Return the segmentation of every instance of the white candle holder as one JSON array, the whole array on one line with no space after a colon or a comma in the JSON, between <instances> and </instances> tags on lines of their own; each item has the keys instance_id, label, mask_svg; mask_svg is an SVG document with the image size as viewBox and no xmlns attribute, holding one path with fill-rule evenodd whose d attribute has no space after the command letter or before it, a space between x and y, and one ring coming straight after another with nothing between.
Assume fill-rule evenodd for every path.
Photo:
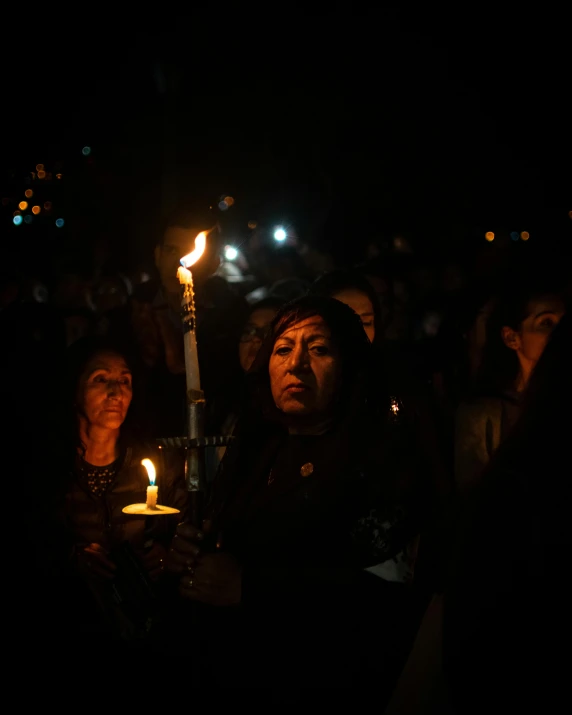
<instances>
[{"instance_id":1,"label":"white candle holder","mask_svg":"<svg viewBox=\"0 0 572 715\"><path fill-rule=\"evenodd\" d=\"M132 504L127 506L122 509L123 513L134 515L157 516L168 514L180 513L179 509L157 504L155 507L148 507L146 503L141 503L139 504Z\"/></svg>"}]
</instances>

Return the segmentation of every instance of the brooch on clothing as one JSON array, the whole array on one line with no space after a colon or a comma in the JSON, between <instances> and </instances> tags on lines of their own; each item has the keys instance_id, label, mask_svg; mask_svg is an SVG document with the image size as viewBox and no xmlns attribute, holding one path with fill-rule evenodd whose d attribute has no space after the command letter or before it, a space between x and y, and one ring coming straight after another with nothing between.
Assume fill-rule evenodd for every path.
<instances>
[{"instance_id":1,"label":"brooch on clothing","mask_svg":"<svg viewBox=\"0 0 572 715\"><path fill-rule=\"evenodd\" d=\"M300 476L305 477L310 476L314 470L314 465L310 462L303 464L300 470ZM271 469L269 474L268 481L269 486L274 480L273 470Z\"/></svg>"}]
</instances>

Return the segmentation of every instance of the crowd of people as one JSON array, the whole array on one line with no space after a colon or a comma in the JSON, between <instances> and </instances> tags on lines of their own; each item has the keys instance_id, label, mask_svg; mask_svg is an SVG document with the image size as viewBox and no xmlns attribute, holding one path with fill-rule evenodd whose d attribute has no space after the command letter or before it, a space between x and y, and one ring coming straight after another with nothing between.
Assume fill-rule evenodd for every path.
<instances>
[{"instance_id":1,"label":"crowd of people","mask_svg":"<svg viewBox=\"0 0 572 715\"><path fill-rule=\"evenodd\" d=\"M494 705L526 702L523 674L533 672L536 685L553 689L558 647L566 647L565 624L568 589L565 564L571 475L565 441L569 430L571 274L557 260L518 262L478 272L478 264L430 261L394 250L339 266L297 245L253 250L250 268L255 281L238 284L224 268L222 241L210 215L186 210L170 215L154 249L155 274L137 284L120 274L98 276L88 294L63 281L49 300L11 270L2 277L3 399L9 423L4 445L17 495L11 525L13 582L17 589L15 652L31 648L46 659L55 638L72 661L114 653L161 667L174 658L196 687L272 688L286 701L301 702L306 688L351 688L374 692L378 708L389 713L483 713ZM206 505L201 523L192 523L183 449L166 449L160 438L186 435L187 396L178 262L203 230L210 230L206 252L193 268L197 339L207 434L225 437L226 445L205 449ZM153 516L124 513L125 506L145 502L149 478L141 461L147 457L157 465L158 501L177 512Z\"/></svg>"}]
</instances>

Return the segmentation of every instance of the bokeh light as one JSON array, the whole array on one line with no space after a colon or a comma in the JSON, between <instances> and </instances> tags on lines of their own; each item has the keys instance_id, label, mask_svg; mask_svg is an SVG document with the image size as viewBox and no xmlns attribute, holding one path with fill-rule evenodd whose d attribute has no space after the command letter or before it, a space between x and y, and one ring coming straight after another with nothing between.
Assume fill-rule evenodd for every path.
<instances>
[{"instance_id":1,"label":"bokeh light","mask_svg":"<svg viewBox=\"0 0 572 715\"><path fill-rule=\"evenodd\" d=\"M279 227L275 229L274 234L274 239L278 242L282 242L286 240L287 236L287 234L283 227Z\"/></svg>"},{"instance_id":2,"label":"bokeh light","mask_svg":"<svg viewBox=\"0 0 572 715\"><path fill-rule=\"evenodd\" d=\"M28 202L24 201L20 201L18 205L19 209L24 210L28 208Z\"/></svg>"},{"instance_id":3,"label":"bokeh light","mask_svg":"<svg viewBox=\"0 0 572 715\"><path fill-rule=\"evenodd\" d=\"M226 201L225 200L218 202L218 206L219 210L224 211L226 211L229 207Z\"/></svg>"},{"instance_id":4,"label":"bokeh light","mask_svg":"<svg viewBox=\"0 0 572 715\"><path fill-rule=\"evenodd\" d=\"M42 164L37 164L36 167L36 171L38 171L39 172L44 170L44 165Z\"/></svg>"},{"instance_id":5,"label":"bokeh light","mask_svg":"<svg viewBox=\"0 0 572 715\"><path fill-rule=\"evenodd\" d=\"M525 231L523 231L522 233L521 231L520 238L524 241L525 241L529 240L530 236L529 232Z\"/></svg>"},{"instance_id":6,"label":"bokeh light","mask_svg":"<svg viewBox=\"0 0 572 715\"><path fill-rule=\"evenodd\" d=\"M248 228L253 229L255 229L257 226L257 222L253 220L250 220L248 223Z\"/></svg>"},{"instance_id":7,"label":"bokeh light","mask_svg":"<svg viewBox=\"0 0 572 715\"><path fill-rule=\"evenodd\" d=\"M61 173L57 173L56 176L57 179L61 179L62 178L62 174Z\"/></svg>"},{"instance_id":8,"label":"bokeh light","mask_svg":"<svg viewBox=\"0 0 572 715\"><path fill-rule=\"evenodd\" d=\"M29 224L32 222L33 218L32 216L28 214L24 218L25 223Z\"/></svg>"},{"instance_id":9,"label":"bokeh light","mask_svg":"<svg viewBox=\"0 0 572 715\"><path fill-rule=\"evenodd\" d=\"M45 203L44 201L44 209L47 211L51 210L52 206L52 204L50 201L46 201Z\"/></svg>"},{"instance_id":10,"label":"bokeh light","mask_svg":"<svg viewBox=\"0 0 572 715\"><path fill-rule=\"evenodd\" d=\"M226 196L224 199L224 201L228 206L229 207L233 205L234 203L234 198L230 196Z\"/></svg>"},{"instance_id":11,"label":"bokeh light","mask_svg":"<svg viewBox=\"0 0 572 715\"><path fill-rule=\"evenodd\" d=\"M485 233L485 238L488 242L492 242L494 240L495 236L494 232L493 232L490 231Z\"/></svg>"},{"instance_id":12,"label":"bokeh light","mask_svg":"<svg viewBox=\"0 0 572 715\"><path fill-rule=\"evenodd\" d=\"M519 237L519 233L515 231L514 231L510 233L511 240L516 241L518 241L520 236Z\"/></svg>"},{"instance_id":13,"label":"bokeh light","mask_svg":"<svg viewBox=\"0 0 572 715\"><path fill-rule=\"evenodd\" d=\"M31 189L27 189L25 192L25 196L28 198L31 198L33 195L33 191Z\"/></svg>"},{"instance_id":14,"label":"bokeh light","mask_svg":"<svg viewBox=\"0 0 572 715\"><path fill-rule=\"evenodd\" d=\"M42 170L40 171L38 171L38 178L40 179L44 179L46 175L46 172Z\"/></svg>"},{"instance_id":15,"label":"bokeh light","mask_svg":"<svg viewBox=\"0 0 572 715\"><path fill-rule=\"evenodd\" d=\"M63 218L58 218L55 222L57 227L60 228L64 226L65 222Z\"/></svg>"},{"instance_id":16,"label":"bokeh light","mask_svg":"<svg viewBox=\"0 0 572 715\"><path fill-rule=\"evenodd\" d=\"M21 225L23 220L21 216L19 215L13 217L13 223L17 226Z\"/></svg>"},{"instance_id":17,"label":"bokeh light","mask_svg":"<svg viewBox=\"0 0 572 715\"><path fill-rule=\"evenodd\" d=\"M234 261L237 257L238 253L237 249L231 246L226 246L225 249L225 258L230 261Z\"/></svg>"},{"instance_id":18,"label":"bokeh light","mask_svg":"<svg viewBox=\"0 0 572 715\"><path fill-rule=\"evenodd\" d=\"M85 156L89 156L91 152L91 147L87 146L84 146L82 149L82 154Z\"/></svg>"},{"instance_id":19,"label":"bokeh light","mask_svg":"<svg viewBox=\"0 0 572 715\"><path fill-rule=\"evenodd\" d=\"M40 206L36 205L32 207L32 212L34 215L38 215L41 211L41 210Z\"/></svg>"},{"instance_id":20,"label":"bokeh light","mask_svg":"<svg viewBox=\"0 0 572 715\"><path fill-rule=\"evenodd\" d=\"M21 212L18 210L17 210L13 212L13 216L17 216L21 215Z\"/></svg>"}]
</instances>

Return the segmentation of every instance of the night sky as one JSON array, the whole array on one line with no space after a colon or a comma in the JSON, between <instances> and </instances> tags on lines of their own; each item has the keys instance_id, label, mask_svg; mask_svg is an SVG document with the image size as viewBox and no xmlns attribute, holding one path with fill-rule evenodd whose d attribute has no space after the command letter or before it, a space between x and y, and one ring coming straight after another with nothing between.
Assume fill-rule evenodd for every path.
<instances>
[{"instance_id":1,"label":"night sky","mask_svg":"<svg viewBox=\"0 0 572 715\"><path fill-rule=\"evenodd\" d=\"M4 95L9 97L2 146L4 194L16 188L36 163L61 164L68 182L58 201L71 218L66 229L82 235L109 234L127 255L137 259L152 247L161 213L183 198L215 206L220 196L231 194L236 203L223 219L225 230L242 240L248 220L291 223L304 239L338 250L403 231L424 248L438 246L460 251L488 231L527 230L546 241L568 234L572 201L570 136L568 112L571 63L566 51L564 18L475 16L475 11L439 16L382 11L357 17L333 9L318 17L251 17L235 23L222 12L219 20L169 18L169 29L80 26L68 31L35 27L26 32L27 51L17 44L4 46ZM88 158L81 153L84 146L92 147Z\"/></svg>"}]
</instances>

